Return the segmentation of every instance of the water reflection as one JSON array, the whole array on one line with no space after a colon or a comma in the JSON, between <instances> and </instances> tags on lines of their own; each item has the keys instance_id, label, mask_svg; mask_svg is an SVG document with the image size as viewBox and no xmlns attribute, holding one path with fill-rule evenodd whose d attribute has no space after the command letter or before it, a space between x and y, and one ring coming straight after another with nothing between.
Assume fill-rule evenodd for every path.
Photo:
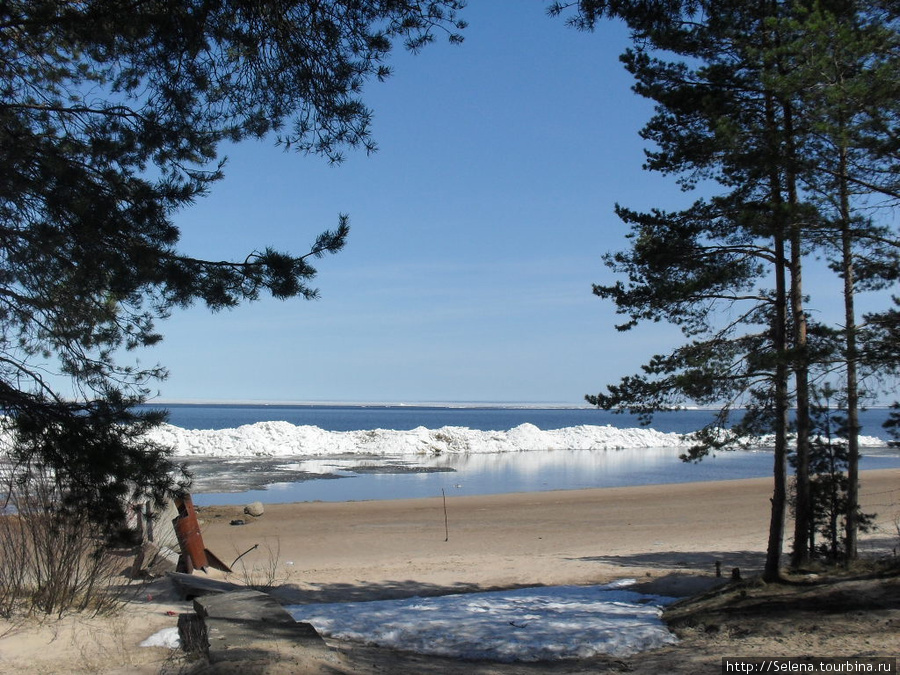
<instances>
[{"instance_id":1,"label":"water reflection","mask_svg":"<svg viewBox=\"0 0 900 675\"><path fill-rule=\"evenodd\" d=\"M538 451L463 455L371 457L352 455L339 457L228 461L206 460L191 462L197 479L194 488L195 500L201 504L240 504L257 499L267 503L307 501L340 501L432 497L442 495L469 495L721 480L771 476L773 453L764 450L723 452L695 464L684 463L678 457L680 450L672 448L642 448L617 450ZM900 455L865 455L861 469L900 468Z\"/></svg>"}]
</instances>

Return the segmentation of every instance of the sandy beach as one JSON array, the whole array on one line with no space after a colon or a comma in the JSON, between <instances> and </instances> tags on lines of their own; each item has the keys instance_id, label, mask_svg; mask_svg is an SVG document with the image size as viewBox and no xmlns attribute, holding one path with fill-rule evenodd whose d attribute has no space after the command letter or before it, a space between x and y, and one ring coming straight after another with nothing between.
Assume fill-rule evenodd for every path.
<instances>
[{"instance_id":1,"label":"sandy beach","mask_svg":"<svg viewBox=\"0 0 900 675\"><path fill-rule=\"evenodd\" d=\"M713 573L716 559L725 567L758 568L766 541L771 480L757 479L739 481L446 498L446 524L443 498L363 502L274 504L259 519L244 515L241 507L210 507L200 510L207 547L228 563L258 543L261 547L245 556L236 564L263 565L272 549L277 552L284 575L288 572L309 601L333 601L349 595L367 598L523 585L590 584L653 570L688 568ZM887 475L876 480L879 487L891 480ZM234 519L244 520L245 525L229 525Z\"/></svg>"},{"instance_id":2,"label":"sandy beach","mask_svg":"<svg viewBox=\"0 0 900 675\"><path fill-rule=\"evenodd\" d=\"M701 589L714 579L716 560L728 574L736 566L746 578L760 570L766 545L771 479L749 480L468 497L440 498L370 502L267 504L263 515L254 519L237 506L205 507L199 511L206 546L228 564L238 558L232 576L214 572L210 575L241 583L249 578L276 586L275 596L284 603L333 602L441 594L521 586L601 583L625 577L637 578L648 591L685 595ZM141 590L122 616L21 627L0 639L0 672L183 672L172 666L174 656L162 647L139 648L138 643L156 631L175 624L174 614L189 610L189 604L177 601L162 579ZM900 469L863 472L861 483L864 510L878 512L879 531L865 537L861 549L888 551L899 543L895 522L900 514ZM533 672L502 669L468 672ZM253 672L305 672L291 669ZM557 664L551 672L569 672Z\"/></svg>"}]
</instances>

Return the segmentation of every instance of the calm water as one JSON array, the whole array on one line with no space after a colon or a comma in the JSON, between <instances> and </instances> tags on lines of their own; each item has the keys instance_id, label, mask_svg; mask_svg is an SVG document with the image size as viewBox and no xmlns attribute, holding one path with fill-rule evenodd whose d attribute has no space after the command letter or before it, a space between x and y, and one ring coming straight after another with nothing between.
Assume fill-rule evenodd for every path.
<instances>
[{"instance_id":1,"label":"calm water","mask_svg":"<svg viewBox=\"0 0 900 675\"><path fill-rule=\"evenodd\" d=\"M504 493L767 477L772 473L772 453L765 451L737 451L720 453L697 464L686 464L678 458L680 450L655 448L599 451L537 451L475 455L447 455L439 457L325 457L230 460L194 460L192 467L196 474L195 499L200 504L243 504L257 499L266 503L308 501L345 501ZM485 430L506 430L527 422L546 430L587 424L626 427L639 426L636 417L589 409L521 408L460 408L425 406L325 406L169 405L171 424L190 429L223 429L263 421L286 421L296 425L312 425L331 431L456 426ZM712 412L691 410L660 414L651 426L661 431L685 433L698 429L712 419ZM900 468L900 454L895 450L867 449L861 469ZM869 410L863 415L864 435L888 438L879 425L887 416L887 410Z\"/></svg>"},{"instance_id":2,"label":"calm water","mask_svg":"<svg viewBox=\"0 0 900 675\"><path fill-rule=\"evenodd\" d=\"M257 500L267 503L284 503L308 501L351 501L490 494L677 483L764 477L772 476L772 453L739 451L721 453L696 464L683 463L674 449L627 449L598 451L537 451L422 459L396 458L398 465L385 467L383 463L341 459L286 461L265 468L257 461L220 462L214 467L204 464L194 466L199 481L194 490L194 500L200 504L243 504ZM229 472L239 481L250 473L281 466L286 483L274 479L263 489L224 492L219 488L208 492L203 489L203 475L223 470ZM900 468L900 456L865 455L861 462L861 469ZM327 470L330 477L291 479L290 471ZM438 466L452 471L417 472ZM415 460L415 465L401 464Z\"/></svg>"}]
</instances>

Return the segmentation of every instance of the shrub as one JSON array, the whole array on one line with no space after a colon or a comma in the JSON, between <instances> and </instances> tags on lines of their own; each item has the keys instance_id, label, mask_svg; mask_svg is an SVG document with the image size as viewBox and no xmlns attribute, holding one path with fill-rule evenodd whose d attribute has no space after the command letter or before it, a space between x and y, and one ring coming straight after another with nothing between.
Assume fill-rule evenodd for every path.
<instances>
[{"instance_id":1,"label":"shrub","mask_svg":"<svg viewBox=\"0 0 900 675\"><path fill-rule=\"evenodd\" d=\"M2 471L4 498L0 505L0 615L10 620L16 616L39 615L61 615L75 611L88 611L94 614L107 612L119 606L127 583L121 573L123 560L109 544L109 533L104 531L85 514L77 514L68 509L58 508L63 501L62 489L48 472L40 466L7 466Z\"/></svg>"}]
</instances>

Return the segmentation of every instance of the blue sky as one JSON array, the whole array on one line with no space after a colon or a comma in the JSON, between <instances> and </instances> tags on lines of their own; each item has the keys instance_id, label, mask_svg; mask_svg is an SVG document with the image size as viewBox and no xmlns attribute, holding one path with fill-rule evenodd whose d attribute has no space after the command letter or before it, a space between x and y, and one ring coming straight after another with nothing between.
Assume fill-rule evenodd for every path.
<instances>
[{"instance_id":1,"label":"blue sky","mask_svg":"<svg viewBox=\"0 0 900 675\"><path fill-rule=\"evenodd\" d=\"M611 304L592 296L591 283L612 280L601 262L602 253L624 247L626 229L612 213L616 201L633 208L674 207L687 202L672 180L641 171L644 145L637 133L651 113L651 105L630 92L630 78L617 59L628 42L621 26L605 23L595 34L580 33L547 16L541 0L521 0L515 3L474 2L464 11L469 24L461 47L438 42L414 56L397 51L390 60L395 74L384 83L370 82L364 97L374 112L375 155L349 151L345 163L334 168L322 159L282 151L267 141L230 147L226 177L209 196L178 216L185 252L210 259L242 259L250 251L268 246L304 253L319 231L336 226L339 212L350 214L351 233L346 250L317 263L321 300L280 302L268 299L215 315L200 307L178 312L161 326L166 340L141 358L168 366L170 378L159 386L160 401L465 401L581 403L584 395L635 371L650 354L666 351L679 340L673 328L653 325L620 335Z\"/></svg>"}]
</instances>

